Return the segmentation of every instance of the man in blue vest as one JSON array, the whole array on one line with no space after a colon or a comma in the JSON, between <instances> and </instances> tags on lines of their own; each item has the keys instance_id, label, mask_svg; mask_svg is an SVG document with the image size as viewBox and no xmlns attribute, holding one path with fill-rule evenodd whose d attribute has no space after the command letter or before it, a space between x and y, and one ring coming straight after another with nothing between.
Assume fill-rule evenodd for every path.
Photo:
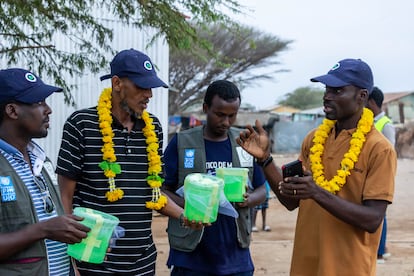
<instances>
[{"instance_id":1,"label":"man in blue vest","mask_svg":"<svg viewBox=\"0 0 414 276\"><path fill-rule=\"evenodd\" d=\"M167 265L172 268L171 275L176 276L186 276L195 275L199 276L216 275L249 276L253 274L254 268L249 248L251 231L250 209L264 201L266 196L265 181L264 175L259 164L235 142L241 131L233 127L241 102L239 90L232 82L224 80L218 80L209 85L204 99L203 110L206 115L206 124L180 132L172 138L164 154L165 170L165 180L163 187L166 193L179 205L184 206L184 200L174 192L183 185L185 176L195 172L215 175L217 167L243 167L248 168L248 175L251 186L248 192L244 194L244 202L232 203L238 213L238 218L219 213L217 220L200 231L187 231L178 227L173 227L173 221L170 217L168 229L170 249Z\"/></svg>"},{"instance_id":2,"label":"man in blue vest","mask_svg":"<svg viewBox=\"0 0 414 276\"><path fill-rule=\"evenodd\" d=\"M395 147L395 138L396 136L395 129L390 118L386 116L384 111L382 110L382 106L384 98L383 92L377 87L374 87L372 92L369 97L367 104L367 107L373 111L374 115L374 122L376 129L382 133L390 142ZM387 220L385 216L384 219L382 231L381 238L378 250L377 259L377 263L381 264L385 262L385 258L392 256L387 250L386 246L387 224Z\"/></svg>"},{"instance_id":3,"label":"man in blue vest","mask_svg":"<svg viewBox=\"0 0 414 276\"><path fill-rule=\"evenodd\" d=\"M85 237L90 229L79 222L82 218L72 215L63 215L63 208L56 187L57 183L52 164L42 149L32 139L45 137L48 132L51 109L45 101L47 97L56 92L61 92L61 88L45 84L41 79L28 70L17 68L0 70L0 275L37 275L41 276L54 275L62 276L75 275L66 251L67 245L79 242Z\"/></svg>"}]
</instances>

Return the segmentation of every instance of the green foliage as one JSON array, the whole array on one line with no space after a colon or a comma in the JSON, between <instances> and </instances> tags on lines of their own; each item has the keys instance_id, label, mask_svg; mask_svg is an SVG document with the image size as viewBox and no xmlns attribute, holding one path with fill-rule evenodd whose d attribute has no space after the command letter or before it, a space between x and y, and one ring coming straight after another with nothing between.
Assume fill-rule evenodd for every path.
<instances>
[{"instance_id":1,"label":"green foliage","mask_svg":"<svg viewBox=\"0 0 414 276\"><path fill-rule=\"evenodd\" d=\"M115 1L105 0L98 1L94 0L1 0L0 5L0 57L7 62L7 66L12 66L18 64L26 64L27 68L42 76L48 75L53 78L56 84L64 88L65 101L74 104L69 91L74 88L62 78L62 72L68 72L71 76L80 75L85 71L96 72L108 65L108 60L104 57L109 53L111 57L115 53L111 45L114 30L105 26L105 20L117 20L126 26L147 27L153 27L159 30L152 38L151 43L158 38L165 38L171 47L191 51L195 45L208 51L210 47L207 41L199 38L195 28L213 22L230 22L229 17L220 10L224 9L233 13L240 13L242 8L236 1L230 0L119 0ZM65 45L56 45L55 41L56 35L64 35L70 42L70 48ZM98 9L106 12L106 18L94 17Z\"/></svg>"},{"instance_id":2,"label":"green foliage","mask_svg":"<svg viewBox=\"0 0 414 276\"><path fill-rule=\"evenodd\" d=\"M170 48L170 83L174 91L169 94L169 114L176 114L181 112L186 109L195 105L199 105L209 84L213 81L219 79L227 79L235 82L240 89L249 85L253 85L256 81L264 79L272 79L276 73L286 71L279 69L278 55L283 51L287 50L291 41L284 41L275 36L262 32L250 27L233 24L224 25L220 24L213 24L208 28L197 28L197 32L201 39L208 40L212 47L211 52L200 46L194 48L193 53L182 49Z\"/></svg>"},{"instance_id":3,"label":"green foliage","mask_svg":"<svg viewBox=\"0 0 414 276\"><path fill-rule=\"evenodd\" d=\"M285 95L285 99L279 102L279 104L293 107L304 110L313 108L318 107L322 105L322 99L324 92L324 90L308 86L302 87L296 89L292 92Z\"/></svg>"},{"instance_id":4,"label":"green foliage","mask_svg":"<svg viewBox=\"0 0 414 276\"><path fill-rule=\"evenodd\" d=\"M120 174L122 170L121 171L121 166L116 162L110 162L105 160L100 163L99 162L99 166L103 171L107 171L110 170L116 174Z\"/></svg>"}]
</instances>

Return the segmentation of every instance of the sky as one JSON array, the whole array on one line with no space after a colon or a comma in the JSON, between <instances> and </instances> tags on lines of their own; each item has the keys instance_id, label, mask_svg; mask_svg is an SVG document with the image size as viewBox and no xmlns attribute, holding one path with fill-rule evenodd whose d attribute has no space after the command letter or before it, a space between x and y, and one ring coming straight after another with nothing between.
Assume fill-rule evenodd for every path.
<instances>
[{"instance_id":1,"label":"sky","mask_svg":"<svg viewBox=\"0 0 414 276\"><path fill-rule=\"evenodd\" d=\"M245 15L232 16L235 20L286 40L293 40L288 50L281 53L279 57L280 64L279 69L286 69L290 72L276 74L274 80L257 82L256 86L242 89L242 102L251 104L259 109L265 108L276 104L283 96L299 87L308 86L323 88L323 85L311 83L309 79L327 73L336 62L345 58L360 58L369 64L374 74L374 84L381 88L384 93L410 91L414 91L414 25L413 21L414 1L410 0L354 0L340 1L318 0L239 0L238 2L248 8Z\"/></svg>"}]
</instances>

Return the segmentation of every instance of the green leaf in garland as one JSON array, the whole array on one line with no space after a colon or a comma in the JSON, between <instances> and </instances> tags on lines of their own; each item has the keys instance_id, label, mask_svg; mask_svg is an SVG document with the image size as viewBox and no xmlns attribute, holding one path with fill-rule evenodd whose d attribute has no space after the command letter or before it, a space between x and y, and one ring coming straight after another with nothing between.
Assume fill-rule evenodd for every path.
<instances>
[{"instance_id":1,"label":"green leaf in garland","mask_svg":"<svg viewBox=\"0 0 414 276\"><path fill-rule=\"evenodd\" d=\"M109 162L105 160L106 161L101 161L103 162L99 163L99 167L104 171L109 170L110 166L110 163Z\"/></svg>"},{"instance_id":2,"label":"green leaf in garland","mask_svg":"<svg viewBox=\"0 0 414 276\"><path fill-rule=\"evenodd\" d=\"M162 178L158 175L148 175L146 178L146 180L151 180L158 181L162 183L164 182L164 179Z\"/></svg>"},{"instance_id":3,"label":"green leaf in garland","mask_svg":"<svg viewBox=\"0 0 414 276\"><path fill-rule=\"evenodd\" d=\"M99 167L104 171L110 170L114 172L116 174L120 174L121 172L121 167L118 163L114 162L109 162L105 160L100 163L99 162Z\"/></svg>"},{"instance_id":4,"label":"green leaf in garland","mask_svg":"<svg viewBox=\"0 0 414 276\"><path fill-rule=\"evenodd\" d=\"M114 162L116 163L110 163L110 169L116 174L120 174L121 172L121 167L118 163Z\"/></svg>"}]
</instances>

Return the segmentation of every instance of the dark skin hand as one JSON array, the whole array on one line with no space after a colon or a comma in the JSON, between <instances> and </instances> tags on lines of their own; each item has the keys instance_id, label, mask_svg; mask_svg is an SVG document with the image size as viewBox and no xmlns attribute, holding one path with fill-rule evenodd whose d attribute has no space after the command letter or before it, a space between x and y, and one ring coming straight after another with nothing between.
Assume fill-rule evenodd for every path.
<instances>
[{"instance_id":1,"label":"dark skin hand","mask_svg":"<svg viewBox=\"0 0 414 276\"><path fill-rule=\"evenodd\" d=\"M256 119L255 124L257 131L250 125L246 125L246 130L241 132L239 137L236 138L236 142L244 149L252 155L256 157L257 161L262 161L266 159L270 154L270 142L269 137L267 133L262 126L260 122Z\"/></svg>"},{"instance_id":2,"label":"dark skin hand","mask_svg":"<svg viewBox=\"0 0 414 276\"><path fill-rule=\"evenodd\" d=\"M257 160L262 162L270 156L270 141L267 133L257 119L255 123L256 130L250 125L247 126L245 131L241 132L239 137L236 140L239 145L248 152L254 156ZM280 168L279 169L273 161L272 163L265 167L263 171L268 181L269 185L279 200L288 210L292 210L298 207L298 200L288 198L280 194L278 187L279 182L282 180L282 174Z\"/></svg>"},{"instance_id":3,"label":"dark skin hand","mask_svg":"<svg viewBox=\"0 0 414 276\"><path fill-rule=\"evenodd\" d=\"M250 194L247 192L243 194L243 202L237 202L236 204L240 207L248 207L249 205L250 198L249 200ZM248 188L246 185L246 192Z\"/></svg>"},{"instance_id":4,"label":"dark skin hand","mask_svg":"<svg viewBox=\"0 0 414 276\"><path fill-rule=\"evenodd\" d=\"M87 236L87 232L91 230L90 228L78 222L84 219L80 217L75 215L62 215L64 216L59 216L43 222L41 222L45 224L44 230L46 231L46 238L53 240L59 241L67 244L71 244L78 243Z\"/></svg>"},{"instance_id":5,"label":"dark skin hand","mask_svg":"<svg viewBox=\"0 0 414 276\"><path fill-rule=\"evenodd\" d=\"M42 221L35 224L29 225L16 232L4 233L0 234L0 260L5 260L15 254L23 250L39 240L49 239L69 244L77 243L87 236L87 232L91 230L79 222L83 219L82 218L74 215L63 215L61 216L55 217L48 220Z\"/></svg>"},{"instance_id":6,"label":"dark skin hand","mask_svg":"<svg viewBox=\"0 0 414 276\"><path fill-rule=\"evenodd\" d=\"M236 203L239 207L249 207L251 208L260 204L265 200L266 194L266 189L265 185L263 185L261 186L253 191L254 192L246 192L243 196L245 201ZM248 190L248 186L246 186L246 191Z\"/></svg>"},{"instance_id":7,"label":"dark skin hand","mask_svg":"<svg viewBox=\"0 0 414 276\"><path fill-rule=\"evenodd\" d=\"M184 209L185 202L183 198L176 194L175 191L173 191L169 190L169 186L168 188L163 186L162 189L163 192L168 196L170 200L174 201L177 205ZM184 217L184 225L194 230L200 230L205 226L211 226L211 223L206 223L198 222L193 220L191 221L186 217Z\"/></svg>"}]
</instances>

